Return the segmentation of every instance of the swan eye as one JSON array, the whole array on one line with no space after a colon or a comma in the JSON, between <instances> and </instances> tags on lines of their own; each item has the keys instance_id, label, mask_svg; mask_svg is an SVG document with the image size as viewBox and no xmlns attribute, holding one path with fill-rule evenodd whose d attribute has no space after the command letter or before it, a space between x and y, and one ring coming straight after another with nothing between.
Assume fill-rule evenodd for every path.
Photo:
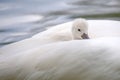
<instances>
[{"instance_id":1,"label":"swan eye","mask_svg":"<svg viewBox=\"0 0 120 80\"><path fill-rule=\"evenodd\" d=\"M78 29L78 31L81 31L81 29Z\"/></svg>"}]
</instances>

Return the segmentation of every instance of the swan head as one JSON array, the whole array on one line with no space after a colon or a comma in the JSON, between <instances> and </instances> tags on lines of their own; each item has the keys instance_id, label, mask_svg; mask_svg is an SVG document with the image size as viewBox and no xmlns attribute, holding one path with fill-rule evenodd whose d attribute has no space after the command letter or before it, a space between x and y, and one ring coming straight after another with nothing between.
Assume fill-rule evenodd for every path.
<instances>
[{"instance_id":1,"label":"swan head","mask_svg":"<svg viewBox=\"0 0 120 80\"><path fill-rule=\"evenodd\" d=\"M88 32L88 24L86 20L84 19L76 19L73 23L72 27L72 31L73 39L89 39Z\"/></svg>"}]
</instances>

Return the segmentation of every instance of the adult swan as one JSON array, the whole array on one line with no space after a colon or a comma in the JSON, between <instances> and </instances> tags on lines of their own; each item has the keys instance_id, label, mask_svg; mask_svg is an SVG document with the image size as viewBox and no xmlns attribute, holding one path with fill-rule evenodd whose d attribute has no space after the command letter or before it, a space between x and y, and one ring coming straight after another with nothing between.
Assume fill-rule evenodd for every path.
<instances>
[{"instance_id":1,"label":"adult swan","mask_svg":"<svg viewBox=\"0 0 120 80\"><path fill-rule=\"evenodd\" d=\"M120 43L120 38L99 38L97 39L77 40L68 41L55 43L48 44L41 46L38 47L34 49L29 49L29 51L27 51L20 53L15 54L11 56L12 55L1 55L0 58L0 80L120 80L120 45L117 44Z\"/></svg>"}]
</instances>

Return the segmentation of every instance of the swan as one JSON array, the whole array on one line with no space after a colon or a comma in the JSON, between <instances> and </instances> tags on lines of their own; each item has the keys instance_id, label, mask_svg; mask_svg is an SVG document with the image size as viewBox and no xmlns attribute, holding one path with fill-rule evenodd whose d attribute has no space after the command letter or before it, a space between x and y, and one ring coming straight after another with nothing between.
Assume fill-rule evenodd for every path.
<instances>
[{"instance_id":1,"label":"swan","mask_svg":"<svg viewBox=\"0 0 120 80\"><path fill-rule=\"evenodd\" d=\"M51 43L63 41L65 41L77 39L82 39L82 35L85 35L83 37L92 39L96 38L107 37L120 37L120 21L108 20L88 20L82 19L79 19L72 21L61 24L54 26L52 26L48 29L44 31L32 36L32 37L15 43L5 46L1 48L0 49L0 54L4 54L7 53L5 54L12 53L10 54L17 53L29 50L30 49L36 48L40 45ZM79 29L78 22L80 23L80 28L81 26L80 32ZM73 29L74 27L75 29L75 30ZM83 28L81 27L84 26ZM72 35L75 34L74 36ZM84 31L84 34L83 33Z\"/></svg>"},{"instance_id":2,"label":"swan","mask_svg":"<svg viewBox=\"0 0 120 80\"><path fill-rule=\"evenodd\" d=\"M42 39L46 38L50 40L59 41L66 41L74 39L89 39L88 32L88 24L86 19L80 18L81 19L76 19L70 24L63 24L55 26L53 26L50 28L48 28L48 30L41 32L33 36L32 38L42 38Z\"/></svg>"},{"instance_id":3,"label":"swan","mask_svg":"<svg viewBox=\"0 0 120 80\"><path fill-rule=\"evenodd\" d=\"M22 53L15 54L12 56L8 56L4 55L0 57L0 80L120 80L120 45L117 44L120 43L120 38L118 37L114 37L106 38L107 37L103 38L88 39L82 40L74 40L70 41L58 42L47 44L40 46L35 49L29 49L29 51L26 51Z\"/></svg>"},{"instance_id":4,"label":"swan","mask_svg":"<svg viewBox=\"0 0 120 80\"><path fill-rule=\"evenodd\" d=\"M87 34L89 35L89 38L93 39L94 38L109 37L116 37L120 36L120 21L110 20L86 20L86 25L88 26L88 30ZM75 21L71 21L69 22L68 22L54 26L52 26L45 31L41 33L39 33L33 36L32 38L40 38L45 36L45 35L49 36L54 35L55 31L56 32L64 31L59 34L62 34L64 32L67 34L67 31L69 34L70 30L69 29L71 28L74 22Z\"/></svg>"},{"instance_id":5,"label":"swan","mask_svg":"<svg viewBox=\"0 0 120 80\"><path fill-rule=\"evenodd\" d=\"M64 27L60 28L58 25L58 27L56 26L51 28L36 35L31 38L26 39L15 43L11 44L0 49L0 53L16 53L27 50L34 48L38 47L37 46L53 42L65 41L79 39L89 39L88 32L88 27L87 20L80 18L81 19L76 19L73 21L72 26L67 26L65 29Z\"/></svg>"}]
</instances>

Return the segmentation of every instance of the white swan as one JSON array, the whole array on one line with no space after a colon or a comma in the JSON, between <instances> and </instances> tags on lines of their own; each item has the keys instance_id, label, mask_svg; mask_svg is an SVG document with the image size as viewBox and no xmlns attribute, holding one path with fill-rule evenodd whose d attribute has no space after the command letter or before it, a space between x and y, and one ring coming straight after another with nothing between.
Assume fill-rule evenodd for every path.
<instances>
[{"instance_id":1,"label":"white swan","mask_svg":"<svg viewBox=\"0 0 120 80\"><path fill-rule=\"evenodd\" d=\"M0 49L0 53L4 53L0 55L0 80L97 80L118 80L120 79L119 75L120 71L119 72L120 64L120 45L117 44L120 43L119 33L120 27L120 22L118 21L107 21L105 20L101 21L93 20L89 20L88 23L89 27L88 32L90 37L93 38L97 38L98 36L98 39L79 40L65 41L64 42L60 40L62 42L58 43L57 44L55 41L52 41L48 38L42 37L40 36L45 36L49 33L53 34L54 32L59 31L57 32L64 30L63 33L65 33L71 31L71 26L73 22L70 22L53 27L48 30L29 39L9 45ZM106 38L110 36L114 37L116 36L117 38ZM47 43L50 43L42 46L40 44L44 43L43 44ZM105 38L99 39L99 37L107 37ZM68 39L74 39L74 37L70 36L72 37ZM44 41L49 41L45 43L44 42ZM81 31L81 29L79 30L76 31ZM79 39L81 39L80 35ZM50 38L52 39L54 40L54 38ZM54 42L56 43L52 43L50 42ZM57 37L58 41L60 41L59 40ZM12 53L10 54L7 53Z\"/></svg>"},{"instance_id":2,"label":"white swan","mask_svg":"<svg viewBox=\"0 0 120 80\"><path fill-rule=\"evenodd\" d=\"M4 47L0 49L0 53L16 53L27 50L34 48L35 48L40 45L49 43L54 42L62 41L66 41L74 39L86 39L90 38L88 36L88 28L87 21L84 19L77 19L71 24L73 25L67 26L66 24L66 27L58 27L60 26L53 27L36 35L31 38L20 41Z\"/></svg>"},{"instance_id":3,"label":"white swan","mask_svg":"<svg viewBox=\"0 0 120 80\"><path fill-rule=\"evenodd\" d=\"M46 37L47 40L58 41L66 41L74 39L88 39L88 25L87 20L80 18L81 19L76 19L69 24L67 24L67 23L55 26L53 26L47 30L37 34L32 37L33 38L37 38L42 39L40 38L45 39Z\"/></svg>"},{"instance_id":4,"label":"white swan","mask_svg":"<svg viewBox=\"0 0 120 80\"><path fill-rule=\"evenodd\" d=\"M73 23L73 21L65 23L59 25L53 26L47 30L39 33L36 35L30 38L14 43L6 46L2 48L0 48L0 54L4 53L8 54L9 53L16 53L29 50L30 49L35 48L40 45L49 43L59 41L70 40L72 39L72 35L71 31ZM120 23L119 21L105 20L87 20L87 23L84 19L81 19L84 25L85 25L86 27L88 22L88 34L91 39L93 38L106 37L119 37L120 35ZM76 31L78 29L77 27ZM87 34L87 33L85 30L86 34ZM78 36L81 37L81 35ZM87 28L86 29L87 31ZM79 32L78 33L79 35Z\"/></svg>"},{"instance_id":5,"label":"white swan","mask_svg":"<svg viewBox=\"0 0 120 80\"><path fill-rule=\"evenodd\" d=\"M107 37L116 37L120 36L120 21L108 20L87 20L86 26L88 23L88 34L90 38L94 38ZM66 23L65 23L54 26L51 26L51 28L41 33L39 33L32 37L33 38L40 38L45 36L46 35L50 36L53 35L55 34L53 33L59 32L57 33L62 35L66 34L65 35L69 33L70 33L71 30L69 29L72 27L73 21L71 21Z\"/></svg>"},{"instance_id":6,"label":"white swan","mask_svg":"<svg viewBox=\"0 0 120 80\"><path fill-rule=\"evenodd\" d=\"M70 40L73 38L74 39L81 39L81 37L83 33L83 32L87 34L88 33L89 36L92 40L92 38L107 37L120 37L120 21L104 20L87 20L87 21L83 19L79 19L81 20L75 20L75 22L73 21L65 23L59 25L53 26L49 29L45 31L41 32L34 36L28 39L23 40L6 46L0 49L0 53L7 53L5 54L10 53L18 53L24 51L26 51L33 48L37 48L40 45L49 43L54 42ZM84 29L80 29L83 30L82 34L77 30L79 29L78 25L76 29L77 22L81 23L80 24L80 27L84 26ZM75 32L75 37L72 36L72 32L74 33ZM88 25L88 29L89 27L88 31L87 33L87 23ZM74 29L75 27L75 30L71 28L73 27ZM86 38L89 38L86 36L85 34ZM77 34L79 35L76 36L76 34ZM71 29L73 30L71 32ZM85 28L86 30L84 30Z\"/></svg>"},{"instance_id":7,"label":"white swan","mask_svg":"<svg viewBox=\"0 0 120 80\"><path fill-rule=\"evenodd\" d=\"M33 49L23 53L14 54L13 56L1 56L0 59L0 80L120 80L120 45L117 44L120 43L120 38L104 38L98 39L100 38L96 39L78 40L68 41L64 42L47 44L42 46L40 46L35 49Z\"/></svg>"}]
</instances>

